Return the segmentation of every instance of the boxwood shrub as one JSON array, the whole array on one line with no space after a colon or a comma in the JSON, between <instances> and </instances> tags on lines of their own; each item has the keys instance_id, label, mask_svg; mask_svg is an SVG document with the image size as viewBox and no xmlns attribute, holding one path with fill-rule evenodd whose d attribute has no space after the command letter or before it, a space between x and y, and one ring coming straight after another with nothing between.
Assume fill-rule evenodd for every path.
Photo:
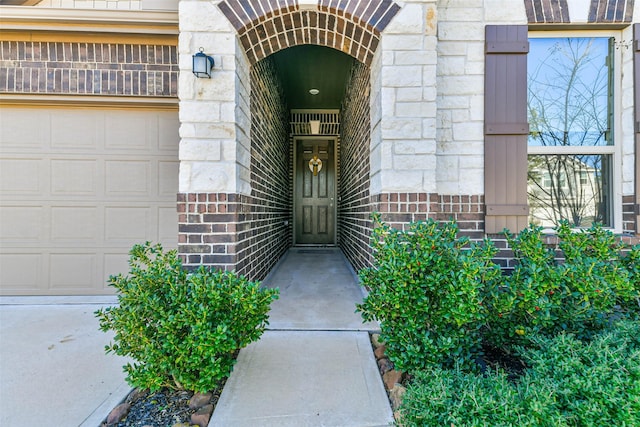
<instances>
[{"instance_id":1,"label":"boxwood shrub","mask_svg":"<svg viewBox=\"0 0 640 427\"><path fill-rule=\"evenodd\" d=\"M613 319L626 318L635 318L640 300L640 286L638 282L639 247L629 248L610 231L597 224L588 229L577 231L572 229L567 222L561 222L557 230L561 260L557 259L555 250L545 245L541 227L531 226L515 236L506 233L517 262L513 273L505 278L504 287L494 288L487 302L490 307L488 338L494 345L507 346L517 344L531 335L553 336L561 332L570 332L587 339L595 332L607 327Z\"/></svg>"},{"instance_id":2,"label":"boxwood shrub","mask_svg":"<svg viewBox=\"0 0 640 427\"><path fill-rule=\"evenodd\" d=\"M482 341L481 330L486 320L486 309L482 302L487 292L484 287L494 287L501 277L501 270L491 261L496 251L491 242L471 243L465 238L459 238L456 222L438 223L432 220L411 223L406 230L397 230L382 222L379 216L373 216L378 225L372 232L372 243L374 251L374 266L360 271L361 283L369 289L369 294L358 308L365 320L379 320L381 327L381 337L386 345L386 353L398 370L413 371L435 365L450 367L459 364L470 370L477 370L476 359L480 353Z\"/></svg>"},{"instance_id":3,"label":"boxwood shrub","mask_svg":"<svg viewBox=\"0 0 640 427\"><path fill-rule=\"evenodd\" d=\"M235 362L235 352L260 337L268 323L268 312L271 302L278 297L278 289L261 289L258 284L230 272L218 271L201 267L191 274L184 269L175 251L164 252L161 245L148 243L133 246L130 252L130 273L110 277L109 284L117 289L119 305L96 310L101 331L115 331L114 341L106 347L106 351L132 358L134 362L126 364L127 381L133 386L154 391L164 387L204 392L214 389L219 380L229 375Z\"/></svg>"}]
</instances>

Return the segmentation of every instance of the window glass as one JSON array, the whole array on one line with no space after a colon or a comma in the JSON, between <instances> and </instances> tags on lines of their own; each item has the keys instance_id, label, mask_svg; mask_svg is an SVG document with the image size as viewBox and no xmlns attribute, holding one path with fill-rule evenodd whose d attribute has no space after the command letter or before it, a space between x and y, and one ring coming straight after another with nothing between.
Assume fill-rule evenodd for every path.
<instances>
[{"instance_id":1,"label":"window glass","mask_svg":"<svg viewBox=\"0 0 640 427\"><path fill-rule=\"evenodd\" d=\"M574 227L590 227L594 221L612 227L611 182L614 147L612 127L612 89L611 38L566 38L530 38L530 52L528 56L528 117L530 128L529 138L528 197L531 222L544 227L554 227L561 219L568 220Z\"/></svg>"},{"instance_id":2,"label":"window glass","mask_svg":"<svg viewBox=\"0 0 640 427\"><path fill-rule=\"evenodd\" d=\"M552 227L558 224L560 219L565 219L577 227L589 227L595 222L606 224L610 215L609 208L610 204L609 197L610 192L609 171L611 167L612 155L530 155L529 159L528 184L530 219L532 223L546 227Z\"/></svg>"},{"instance_id":3,"label":"window glass","mask_svg":"<svg viewBox=\"0 0 640 427\"><path fill-rule=\"evenodd\" d=\"M528 117L530 126L529 145L552 146L592 146L607 145L612 143L609 133L609 69L608 65L609 47L609 38L545 38L543 39L530 39L530 52L528 58Z\"/></svg>"}]
</instances>

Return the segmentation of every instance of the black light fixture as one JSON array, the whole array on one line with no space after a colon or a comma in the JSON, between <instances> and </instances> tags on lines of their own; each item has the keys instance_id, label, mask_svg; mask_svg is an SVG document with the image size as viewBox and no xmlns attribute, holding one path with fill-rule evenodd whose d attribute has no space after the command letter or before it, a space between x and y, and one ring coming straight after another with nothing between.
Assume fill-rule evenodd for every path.
<instances>
[{"instance_id":1,"label":"black light fixture","mask_svg":"<svg viewBox=\"0 0 640 427\"><path fill-rule=\"evenodd\" d=\"M214 65L214 61L212 57L205 54L203 48L201 47L198 52L192 56L193 61L192 70L196 77L201 78L211 78L211 71Z\"/></svg>"}]
</instances>

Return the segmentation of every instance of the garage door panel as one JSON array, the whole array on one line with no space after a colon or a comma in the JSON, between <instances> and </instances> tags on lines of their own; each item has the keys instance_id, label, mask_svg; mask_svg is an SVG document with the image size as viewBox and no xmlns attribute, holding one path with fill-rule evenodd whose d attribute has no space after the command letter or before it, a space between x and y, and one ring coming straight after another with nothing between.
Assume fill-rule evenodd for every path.
<instances>
[{"instance_id":1,"label":"garage door panel","mask_svg":"<svg viewBox=\"0 0 640 427\"><path fill-rule=\"evenodd\" d=\"M0 255L0 281L3 285L3 289L10 291L16 290L20 291L29 290L36 290L43 291L40 288L43 283L42 276L43 265L42 267L43 255L35 253L6 253Z\"/></svg>"},{"instance_id":2,"label":"garage door panel","mask_svg":"<svg viewBox=\"0 0 640 427\"><path fill-rule=\"evenodd\" d=\"M12 241L18 244L29 242L37 242L41 240L44 233L43 224L46 224L46 210L41 207L33 206L0 206L0 241L8 242Z\"/></svg>"},{"instance_id":3,"label":"garage door panel","mask_svg":"<svg viewBox=\"0 0 640 427\"><path fill-rule=\"evenodd\" d=\"M174 152L177 148L174 134L179 127L179 120L178 115L171 112L164 112L159 114L158 131L158 148L163 151Z\"/></svg>"},{"instance_id":4,"label":"garage door panel","mask_svg":"<svg viewBox=\"0 0 640 427\"><path fill-rule=\"evenodd\" d=\"M73 110L63 111L58 110L52 119L51 126L51 147L57 149L72 149L95 150L101 147L100 136L103 132L104 123L103 114L97 114L92 110Z\"/></svg>"},{"instance_id":5,"label":"garage door panel","mask_svg":"<svg viewBox=\"0 0 640 427\"><path fill-rule=\"evenodd\" d=\"M76 252L78 253L55 253L50 255L50 284L52 290L91 289L96 282L96 253Z\"/></svg>"},{"instance_id":6,"label":"garage door panel","mask_svg":"<svg viewBox=\"0 0 640 427\"><path fill-rule=\"evenodd\" d=\"M41 174L44 163L42 159L24 158L5 158L0 160L0 195L6 194L9 195L32 195L42 193L43 189L41 186L42 181Z\"/></svg>"},{"instance_id":7,"label":"garage door panel","mask_svg":"<svg viewBox=\"0 0 640 427\"><path fill-rule=\"evenodd\" d=\"M131 244L153 239L157 234L151 216L150 208L116 207L107 207L105 215L105 238L107 241L126 242Z\"/></svg>"},{"instance_id":8,"label":"garage door panel","mask_svg":"<svg viewBox=\"0 0 640 427\"><path fill-rule=\"evenodd\" d=\"M171 197L175 197L176 193L176 184L179 178L179 161L158 161L158 183L159 187L158 191L160 196Z\"/></svg>"},{"instance_id":9,"label":"garage door panel","mask_svg":"<svg viewBox=\"0 0 640 427\"><path fill-rule=\"evenodd\" d=\"M26 115L22 110L4 109L0 115L0 145L3 150L14 148L19 148L20 150L41 149L49 145L49 116L47 112L37 109L26 109Z\"/></svg>"},{"instance_id":10,"label":"garage door panel","mask_svg":"<svg viewBox=\"0 0 640 427\"><path fill-rule=\"evenodd\" d=\"M58 159L51 160L51 173L50 182L52 195L66 196L95 195L97 191L97 160Z\"/></svg>"},{"instance_id":11,"label":"garage door panel","mask_svg":"<svg viewBox=\"0 0 640 427\"><path fill-rule=\"evenodd\" d=\"M113 290L113 288L108 286L108 280L110 276L114 276L121 273L126 274L129 269L128 261L129 257L128 251L118 253L105 253L103 257L103 263L105 267L105 271L102 278L101 282L105 290L106 289Z\"/></svg>"},{"instance_id":12,"label":"garage door panel","mask_svg":"<svg viewBox=\"0 0 640 427\"><path fill-rule=\"evenodd\" d=\"M177 247L177 229L176 194L178 190L178 111L42 108L1 107L0 124L10 124L10 129L0 128L0 240L0 295L101 295L115 293L107 284L108 276L128 272L128 252L133 244L146 241L159 242L168 250Z\"/></svg>"},{"instance_id":13,"label":"garage door panel","mask_svg":"<svg viewBox=\"0 0 640 427\"><path fill-rule=\"evenodd\" d=\"M107 196L126 196L147 195L151 189L150 180L150 170L151 166L149 161L110 160L106 162L106 192Z\"/></svg>"},{"instance_id":14,"label":"garage door panel","mask_svg":"<svg viewBox=\"0 0 640 427\"><path fill-rule=\"evenodd\" d=\"M158 221L159 237L161 241L169 243L177 244L178 226L178 219L176 209L165 207L160 207L158 210Z\"/></svg>"},{"instance_id":15,"label":"garage door panel","mask_svg":"<svg viewBox=\"0 0 640 427\"><path fill-rule=\"evenodd\" d=\"M157 137L157 117L140 112L134 112L124 113L120 112L106 117L105 138L105 148L110 149L136 151L153 149L156 145Z\"/></svg>"},{"instance_id":16,"label":"garage door panel","mask_svg":"<svg viewBox=\"0 0 640 427\"><path fill-rule=\"evenodd\" d=\"M53 241L68 241L85 240L96 241L99 235L100 223L98 215L100 209L92 207L66 206L55 206L51 208L51 237Z\"/></svg>"}]
</instances>

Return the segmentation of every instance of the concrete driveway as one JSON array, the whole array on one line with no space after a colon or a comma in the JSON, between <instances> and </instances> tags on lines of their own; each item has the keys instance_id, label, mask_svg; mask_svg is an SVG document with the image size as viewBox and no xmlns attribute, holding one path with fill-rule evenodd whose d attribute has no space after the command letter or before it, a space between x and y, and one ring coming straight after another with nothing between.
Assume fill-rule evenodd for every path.
<instances>
[{"instance_id":1,"label":"concrete driveway","mask_svg":"<svg viewBox=\"0 0 640 427\"><path fill-rule=\"evenodd\" d=\"M0 297L0 426L28 425L37 426L77 426L82 425L96 427L108 413L131 389L124 381L122 367L127 359L105 354L104 347L113 336L99 331L94 311L103 306L115 304L115 297L82 298L60 297L45 298L39 297Z\"/></svg>"}]
</instances>

